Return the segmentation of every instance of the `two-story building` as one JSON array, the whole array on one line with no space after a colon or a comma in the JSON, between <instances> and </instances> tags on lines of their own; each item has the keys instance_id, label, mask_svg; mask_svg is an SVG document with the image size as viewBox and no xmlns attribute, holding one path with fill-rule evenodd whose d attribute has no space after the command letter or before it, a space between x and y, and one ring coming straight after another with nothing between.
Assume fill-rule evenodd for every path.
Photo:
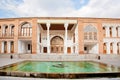
<instances>
[{"instance_id":1,"label":"two-story building","mask_svg":"<svg viewBox=\"0 0 120 80\"><path fill-rule=\"evenodd\" d=\"M70 54L68 55L73 54L120 54L120 19L114 18L90 18L72 17L33 17L29 18L8 18L0 19L0 53L4 53L7 54L11 53L20 54Z\"/></svg>"}]
</instances>

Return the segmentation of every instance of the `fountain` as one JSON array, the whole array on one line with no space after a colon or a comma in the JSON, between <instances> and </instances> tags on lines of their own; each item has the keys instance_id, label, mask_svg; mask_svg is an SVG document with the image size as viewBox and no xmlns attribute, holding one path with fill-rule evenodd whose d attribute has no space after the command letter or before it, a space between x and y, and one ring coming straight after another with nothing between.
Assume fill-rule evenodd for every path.
<instances>
[{"instance_id":1,"label":"fountain","mask_svg":"<svg viewBox=\"0 0 120 80\"><path fill-rule=\"evenodd\" d=\"M64 63L60 62L60 63L52 65L53 67L62 68L67 67Z\"/></svg>"}]
</instances>

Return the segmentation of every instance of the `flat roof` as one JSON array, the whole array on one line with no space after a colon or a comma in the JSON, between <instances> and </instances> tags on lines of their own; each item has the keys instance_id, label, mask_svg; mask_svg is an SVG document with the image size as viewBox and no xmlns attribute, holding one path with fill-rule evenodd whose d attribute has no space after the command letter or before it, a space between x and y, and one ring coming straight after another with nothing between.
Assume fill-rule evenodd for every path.
<instances>
[{"instance_id":1,"label":"flat roof","mask_svg":"<svg viewBox=\"0 0 120 80\"><path fill-rule=\"evenodd\" d=\"M103 18L105 17L101 18L102 17L98 18L100 17L13 17L11 18L0 18L0 20L13 19L30 19L34 18L39 19L105 19L116 20L120 20L120 18L105 18L107 17Z\"/></svg>"}]
</instances>

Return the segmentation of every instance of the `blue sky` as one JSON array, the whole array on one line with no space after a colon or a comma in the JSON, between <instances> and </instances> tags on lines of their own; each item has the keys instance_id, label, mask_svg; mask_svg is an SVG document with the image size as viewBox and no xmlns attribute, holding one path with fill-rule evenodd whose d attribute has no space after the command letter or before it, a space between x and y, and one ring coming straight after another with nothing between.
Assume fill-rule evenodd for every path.
<instances>
[{"instance_id":1,"label":"blue sky","mask_svg":"<svg viewBox=\"0 0 120 80\"><path fill-rule=\"evenodd\" d=\"M0 18L4 18L19 17L101 17L116 18L120 18L120 0L89 0L0 0Z\"/></svg>"}]
</instances>

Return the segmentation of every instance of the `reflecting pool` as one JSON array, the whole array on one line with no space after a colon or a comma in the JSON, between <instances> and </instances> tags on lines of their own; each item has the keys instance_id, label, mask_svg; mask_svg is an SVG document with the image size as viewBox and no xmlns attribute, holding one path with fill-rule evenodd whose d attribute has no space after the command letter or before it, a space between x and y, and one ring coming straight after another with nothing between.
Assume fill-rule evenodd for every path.
<instances>
[{"instance_id":1,"label":"reflecting pool","mask_svg":"<svg viewBox=\"0 0 120 80\"><path fill-rule=\"evenodd\" d=\"M120 72L120 67L116 67L114 66L101 63L90 61L66 61L61 62L59 61L50 61L52 62L48 61L49 62L43 61L22 61L24 62L17 63L7 66L3 68L2 67L2 71L12 71L27 72L32 72L47 73L103 73L116 72Z\"/></svg>"}]
</instances>

